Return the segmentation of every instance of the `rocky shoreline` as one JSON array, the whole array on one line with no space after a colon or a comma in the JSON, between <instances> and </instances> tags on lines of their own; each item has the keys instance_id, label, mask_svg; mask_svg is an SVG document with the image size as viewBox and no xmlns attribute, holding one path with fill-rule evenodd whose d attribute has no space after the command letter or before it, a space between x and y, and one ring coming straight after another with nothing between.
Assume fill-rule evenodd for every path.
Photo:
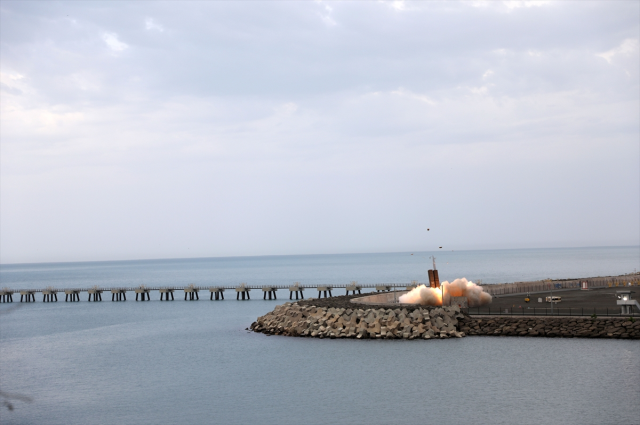
<instances>
[{"instance_id":1,"label":"rocky shoreline","mask_svg":"<svg viewBox=\"0 0 640 425\"><path fill-rule=\"evenodd\" d=\"M468 335L489 336L528 336L532 337L597 338L640 339L640 320L633 321L628 318L551 317L519 317L465 316L459 323L460 329Z\"/></svg>"},{"instance_id":2,"label":"rocky shoreline","mask_svg":"<svg viewBox=\"0 0 640 425\"><path fill-rule=\"evenodd\" d=\"M250 327L253 331L271 335L324 338L387 339L441 339L453 337L460 338L466 336L515 336L546 337L640 339L640 321L627 318L554 317L480 316L470 316L462 313L457 306L447 307L400 306L396 307L354 304L349 301L357 295L308 300L286 303L278 306L271 312L258 318Z\"/></svg>"},{"instance_id":3,"label":"rocky shoreline","mask_svg":"<svg viewBox=\"0 0 640 425\"><path fill-rule=\"evenodd\" d=\"M458 320L464 318L458 307L406 309L362 308L353 305L349 308L316 306L297 303L287 303L277 306L272 312L258 318L251 326L252 331L273 335L326 338L387 339L429 339L434 338L465 337L464 333L457 331Z\"/></svg>"}]
</instances>

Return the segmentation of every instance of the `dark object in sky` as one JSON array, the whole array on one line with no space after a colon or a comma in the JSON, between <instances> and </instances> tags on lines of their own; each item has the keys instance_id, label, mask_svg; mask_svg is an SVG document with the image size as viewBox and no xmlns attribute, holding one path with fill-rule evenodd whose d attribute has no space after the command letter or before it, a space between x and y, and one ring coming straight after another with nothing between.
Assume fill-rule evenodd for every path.
<instances>
[{"instance_id":1,"label":"dark object in sky","mask_svg":"<svg viewBox=\"0 0 640 425\"><path fill-rule=\"evenodd\" d=\"M438 247L441 249L442 247L443 246Z\"/></svg>"},{"instance_id":2,"label":"dark object in sky","mask_svg":"<svg viewBox=\"0 0 640 425\"><path fill-rule=\"evenodd\" d=\"M429 231L431 229L428 228L427 230Z\"/></svg>"}]
</instances>

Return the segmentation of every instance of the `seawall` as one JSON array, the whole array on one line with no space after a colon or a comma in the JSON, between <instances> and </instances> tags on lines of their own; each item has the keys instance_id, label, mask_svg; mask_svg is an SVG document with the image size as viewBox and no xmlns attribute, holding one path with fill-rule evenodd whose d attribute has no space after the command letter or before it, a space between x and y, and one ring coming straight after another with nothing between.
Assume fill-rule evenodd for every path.
<instances>
[{"instance_id":1,"label":"seawall","mask_svg":"<svg viewBox=\"0 0 640 425\"><path fill-rule=\"evenodd\" d=\"M447 307L368 305L351 302L351 299L363 296L339 297L308 300L280 305L271 312L258 318L250 327L253 331L271 335L324 338L385 339L436 339L471 336L508 336L635 339L640 339L640 320L622 317L609 318L522 316L470 316L462 313L457 306Z\"/></svg>"},{"instance_id":2,"label":"seawall","mask_svg":"<svg viewBox=\"0 0 640 425\"><path fill-rule=\"evenodd\" d=\"M489 316L465 316L458 324L459 328L468 335L489 336L519 336L542 337L567 337L631 339L640 339L640 320L632 320L622 317L618 318L560 317L522 317L506 316L495 317Z\"/></svg>"}]
</instances>

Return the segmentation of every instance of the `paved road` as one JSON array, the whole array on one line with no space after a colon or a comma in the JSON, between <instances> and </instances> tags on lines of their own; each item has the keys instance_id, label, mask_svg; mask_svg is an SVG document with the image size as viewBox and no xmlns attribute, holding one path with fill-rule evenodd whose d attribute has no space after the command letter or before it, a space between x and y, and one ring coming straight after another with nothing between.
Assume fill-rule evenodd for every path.
<instances>
[{"instance_id":1,"label":"paved road","mask_svg":"<svg viewBox=\"0 0 640 425\"><path fill-rule=\"evenodd\" d=\"M630 288L622 287L602 288L585 291L581 290L565 290L553 291L553 296L559 296L562 298L561 302L554 305L554 308L558 307L563 308L602 308L619 309L616 303L617 300L616 291L629 289L633 292L631 297L635 299L640 299L640 287L635 286ZM549 292L532 294L530 303L524 302L526 295L510 295L494 297L490 308L520 306L541 308L550 307L550 304L545 302L545 298L551 294ZM537 302L539 298L542 298L542 303Z\"/></svg>"}]
</instances>

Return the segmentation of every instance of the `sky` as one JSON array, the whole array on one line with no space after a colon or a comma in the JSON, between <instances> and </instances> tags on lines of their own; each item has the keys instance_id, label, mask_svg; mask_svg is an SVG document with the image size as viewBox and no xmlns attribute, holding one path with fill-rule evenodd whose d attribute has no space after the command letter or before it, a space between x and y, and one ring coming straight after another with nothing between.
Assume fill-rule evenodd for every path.
<instances>
[{"instance_id":1,"label":"sky","mask_svg":"<svg viewBox=\"0 0 640 425\"><path fill-rule=\"evenodd\" d=\"M640 245L640 1L535 1L287 1L107 2L0 1L0 263L303 254L426 251L437 249L492 249Z\"/></svg>"}]
</instances>

